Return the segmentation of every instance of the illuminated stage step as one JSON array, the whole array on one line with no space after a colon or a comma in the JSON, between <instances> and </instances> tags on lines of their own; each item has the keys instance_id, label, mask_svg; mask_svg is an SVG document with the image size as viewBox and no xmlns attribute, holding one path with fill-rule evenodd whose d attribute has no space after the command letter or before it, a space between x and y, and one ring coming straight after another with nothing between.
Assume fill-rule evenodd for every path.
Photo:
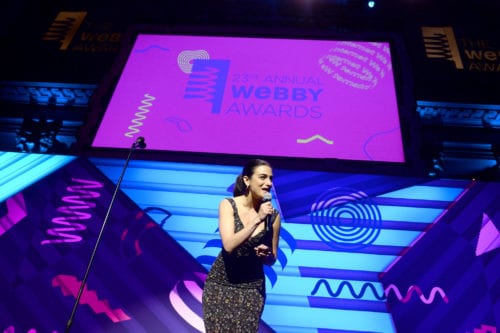
<instances>
[{"instance_id":1,"label":"illuminated stage step","mask_svg":"<svg viewBox=\"0 0 500 333\"><path fill-rule=\"evenodd\" d=\"M275 284L269 275L266 280L267 298L263 316L264 321L278 332L297 333L317 332L321 330L332 332L395 332L391 316L386 309L385 294L378 277L409 248L448 208L464 191L464 183L431 180L424 184L404 179L399 180L395 185L383 180L373 181L372 176L306 172L283 172L275 169L276 179L273 203L282 213L282 236L280 247L287 262L277 262L272 268ZM220 250L220 241L217 229L217 207L222 198L231 196L230 188L241 168L237 167L159 162L132 161L122 184L122 190L157 222L172 237L207 269L211 266L206 260L213 260ZM347 249L337 249L319 238L312 226L311 215L311 204L320 192L333 186L357 187L366 184L371 184L367 189L374 193L369 196L377 206L381 217L379 234L373 243L354 251ZM108 177L116 182L122 169L123 161L94 159L97 166Z\"/></svg>"},{"instance_id":2,"label":"illuminated stage step","mask_svg":"<svg viewBox=\"0 0 500 333\"><path fill-rule=\"evenodd\" d=\"M213 219L217 217L217 210L204 210L204 216L180 215L183 212L178 208L169 210L172 215L165 222L165 229L179 240L188 239L194 230L198 233L206 234L207 240L213 237L216 227L213 223ZM426 225L420 230L416 231L412 230L395 230L391 228L385 229L383 222L379 237L374 241L374 245L384 246L405 247L415 239L424 229ZM294 223L295 219L289 220L287 219L286 223L287 230L292 234L297 235L296 240L299 242L310 243L312 248L316 243L319 248L323 248L325 244L319 241L311 225L301 224ZM147 212L158 222L166 215L160 211ZM282 244L286 247L288 245Z\"/></svg>"},{"instance_id":3,"label":"illuminated stage step","mask_svg":"<svg viewBox=\"0 0 500 333\"><path fill-rule=\"evenodd\" d=\"M390 314L378 312L347 310L341 310L329 308L311 308L297 307L282 305L279 306L270 304L266 304L265 312L263 319L272 326L280 326L285 328L284 333L289 331L284 327L301 327L313 329L323 329L327 330L333 328L336 330L346 330L349 332L354 332L358 331L365 332L395 332L394 328L391 323Z\"/></svg>"},{"instance_id":4,"label":"illuminated stage step","mask_svg":"<svg viewBox=\"0 0 500 333\"><path fill-rule=\"evenodd\" d=\"M77 157L46 154L19 153L13 152L0 152L0 170L2 173L2 178L0 181L0 202L2 202L11 196L41 179L69 163Z\"/></svg>"}]
</instances>

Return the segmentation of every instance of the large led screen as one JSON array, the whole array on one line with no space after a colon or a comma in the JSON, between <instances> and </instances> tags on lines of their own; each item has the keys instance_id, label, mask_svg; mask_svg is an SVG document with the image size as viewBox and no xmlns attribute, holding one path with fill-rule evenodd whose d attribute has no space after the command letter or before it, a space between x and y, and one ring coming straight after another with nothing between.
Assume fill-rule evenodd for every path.
<instances>
[{"instance_id":1,"label":"large led screen","mask_svg":"<svg viewBox=\"0 0 500 333\"><path fill-rule=\"evenodd\" d=\"M329 159L404 163L405 159L391 54L391 44L386 41L311 40L299 39L149 34L138 34L117 82L91 146L101 148L129 148L137 136L145 136L149 149L165 151Z\"/></svg>"}]
</instances>

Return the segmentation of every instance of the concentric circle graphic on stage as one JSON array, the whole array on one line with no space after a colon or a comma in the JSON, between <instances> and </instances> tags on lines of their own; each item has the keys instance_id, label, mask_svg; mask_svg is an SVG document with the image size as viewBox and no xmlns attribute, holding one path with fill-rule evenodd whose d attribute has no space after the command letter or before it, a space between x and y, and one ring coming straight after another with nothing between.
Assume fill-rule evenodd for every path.
<instances>
[{"instance_id":1,"label":"concentric circle graphic on stage","mask_svg":"<svg viewBox=\"0 0 500 333\"><path fill-rule=\"evenodd\" d=\"M343 250L358 250L372 244L379 237L381 226L381 215L378 208L367 195L363 192L347 188L337 187L328 190L321 194L314 202L311 207L311 223L315 232L319 238L333 248Z\"/></svg>"}]
</instances>

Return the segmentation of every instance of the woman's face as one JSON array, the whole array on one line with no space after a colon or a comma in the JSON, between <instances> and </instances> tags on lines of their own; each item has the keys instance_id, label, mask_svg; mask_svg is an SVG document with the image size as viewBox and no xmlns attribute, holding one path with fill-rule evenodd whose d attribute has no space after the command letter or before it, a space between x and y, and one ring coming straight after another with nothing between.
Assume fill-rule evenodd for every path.
<instances>
[{"instance_id":1,"label":"woman's face","mask_svg":"<svg viewBox=\"0 0 500 333\"><path fill-rule=\"evenodd\" d=\"M249 188L249 192L252 193L253 198L263 198L264 194L271 192L272 185L273 175L271 167L266 165L262 165L255 168L253 173L251 177L247 179L247 184Z\"/></svg>"}]
</instances>

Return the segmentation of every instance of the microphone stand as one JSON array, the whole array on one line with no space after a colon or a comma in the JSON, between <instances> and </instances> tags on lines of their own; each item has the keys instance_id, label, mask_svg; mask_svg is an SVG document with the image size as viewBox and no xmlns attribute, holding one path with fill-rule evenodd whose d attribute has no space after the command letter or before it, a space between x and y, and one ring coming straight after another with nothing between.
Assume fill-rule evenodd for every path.
<instances>
[{"instance_id":1,"label":"microphone stand","mask_svg":"<svg viewBox=\"0 0 500 333\"><path fill-rule=\"evenodd\" d=\"M88 264L83 278L80 285L79 291L76 298L69 320L67 322L65 332L69 333L81 298L83 293L84 288L90 272L92 264L93 264L97 250L104 232L105 227L108 221L112 207L114 203L123 178L128 165L132 154L137 147L142 149L146 147L143 137L139 137L132 145L130 149L123 168L121 174L115 187L115 189L100 230Z\"/></svg>"}]
</instances>

